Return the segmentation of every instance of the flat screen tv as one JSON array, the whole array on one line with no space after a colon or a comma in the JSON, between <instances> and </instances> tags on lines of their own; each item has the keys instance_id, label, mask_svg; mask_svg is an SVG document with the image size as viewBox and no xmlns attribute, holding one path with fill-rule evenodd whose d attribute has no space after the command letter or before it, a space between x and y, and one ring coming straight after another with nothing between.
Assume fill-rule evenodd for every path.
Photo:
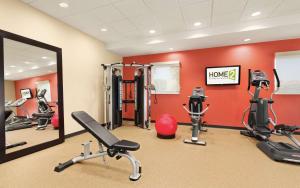
<instances>
[{"instance_id":1,"label":"flat screen tv","mask_svg":"<svg viewBox=\"0 0 300 188\"><path fill-rule=\"evenodd\" d=\"M32 93L30 88L25 88L27 89L22 89L20 90L21 96L22 98L27 99L32 99L33 98Z\"/></svg>"},{"instance_id":2,"label":"flat screen tv","mask_svg":"<svg viewBox=\"0 0 300 188\"><path fill-rule=\"evenodd\" d=\"M206 76L205 81L206 79L206 85L239 85L240 83L240 65L233 65L235 66L230 66L212 67L206 67Z\"/></svg>"}]
</instances>

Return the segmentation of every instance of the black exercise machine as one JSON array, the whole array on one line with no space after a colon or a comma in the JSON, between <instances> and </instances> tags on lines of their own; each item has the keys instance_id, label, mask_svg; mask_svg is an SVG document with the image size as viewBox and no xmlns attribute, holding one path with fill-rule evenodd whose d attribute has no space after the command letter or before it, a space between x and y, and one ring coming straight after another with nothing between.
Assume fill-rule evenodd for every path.
<instances>
[{"instance_id":1,"label":"black exercise machine","mask_svg":"<svg viewBox=\"0 0 300 188\"><path fill-rule=\"evenodd\" d=\"M184 143L200 145L206 145L206 142L204 141L199 140L198 136L201 131L206 132L207 132L207 128L203 127L204 123L202 120L202 118L208 109L209 109L209 105L207 103L207 107L203 110L203 104L207 96L205 96L204 89L200 87L197 87L193 89L192 96L190 96L189 101L189 109L186 108L186 104L183 104L183 108L187 111L191 118L192 124L192 135L191 139L186 139L185 138Z\"/></svg>"},{"instance_id":2,"label":"black exercise machine","mask_svg":"<svg viewBox=\"0 0 300 188\"><path fill-rule=\"evenodd\" d=\"M248 91L252 98L250 101L250 105L244 112L242 121L247 130L241 132L242 135L246 136L253 137L260 141L257 145L257 147L272 159L276 161L300 163L300 142L292 135L295 131L300 129L300 126L290 126L282 124L277 125L277 118L275 113L272 107L273 102L273 95L276 91L272 92L270 99L264 98L260 98L260 93L261 89L269 89L270 82L268 79L266 74L260 70L252 71L249 68ZM269 140L271 134L282 136L287 136L295 145L288 144L290 143L274 142ZM280 87L280 82L279 78L275 69L273 70L277 83L277 89L281 88ZM255 91L254 94L250 92L250 87L251 85L255 87ZM274 120L269 117L269 106L274 118ZM245 119L248 111L248 121L246 124ZM270 126L272 124L273 128Z\"/></svg>"},{"instance_id":3,"label":"black exercise machine","mask_svg":"<svg viewBox=\"0 0 300 188\"><path fill-rule=\"evenodd\" d=\"M36 130L45 130L48 124L51 123L51 119L54 115L55 111L52 110L52 107L54 106L50 106L46 98L45 97L47 91L46 89L42 89L44 90L37 91L36 97L37 99L38 109L38 113L33 113L32 116L33 117L37 120L38 124Z\"/></svg>"},{"instance_id":4,"label":"black exercise machine","mask_svg":"<svg viewBox=\"0 0 300 188\"><path fill-rule=\"evenodd\" d=\"M130 162L132 166L132 173L129 178L130 180L134 181L138 180L141 176L141 163L137 160L127 151L136 151L141 147L138 143L126 140L120 140L111 133L105 128L106 124L100 124L94 119L90 115L83 111L79 111L77 112L73 112L72 115L73 119L74 119L98 140L99 147L99 151L92 153L90 150L90 145L91 141L86 142L82 144L84 149L84 151L78 156L64 163L58 165L55 169L56 172L60 172L76 163L92 158L103 157L103 161L105 162L105 156L114 157L118 160L123 157L127 158ZM103 144L108 150L104 151Z\"/></svg>"},{"instance_id":5,"label":"black exercise machine","mask_svg":"<svg viewBox=\"0 0 300 188\"><path fill-rule=\"evenodd\" d=\"M123 107L123 103L125 106L125 111L127 111L127 105L132 104L134 105L134 121L136 126L147 129L149 128L151 120L151 91L154 88L151 84L151 65L131 63L133 64L113 63L115 64L102 64L104 71L104 79L103 77L105 88L104 95L105 97L104 104L104 121L108 123L108 128L112 130L121 126L122 126L123 116L122 118ZM134 80L123 80L122 72L124 67L134 69ZM128 85L131 87L132 84L134 84L134 99L130 98L131 94L127 95L127 89ZM123 92L123 86L125 86L125 92ZM123 93L125 93L125 97L123 99Z\"/></svg>"},{"instance_id":6,"label":"black exercise machine","mask_svg":"<svg viewBox=\"0 0 300 188\"><path fill-rule=\"evenodd\" d=\"M6 102L5 104L5 108L7 112L11 112L9 116L6 118L5 123L5 131L12 131L22 129L30 128L34 125L32 125L32 120L30 117L28 112L24 106L25 102L26 104L27 99L25 99L21 98L13 102ZM11 109L13 108L18 108L24 112L25 116L17 116Z\"/></svg>"}]
</instances>

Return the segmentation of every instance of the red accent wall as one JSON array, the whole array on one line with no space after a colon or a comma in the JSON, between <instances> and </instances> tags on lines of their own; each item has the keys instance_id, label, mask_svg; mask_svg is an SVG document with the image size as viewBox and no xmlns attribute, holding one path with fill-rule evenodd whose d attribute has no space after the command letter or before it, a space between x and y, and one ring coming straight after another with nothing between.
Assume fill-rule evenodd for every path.
<instances>
[{"instance_id":1,"label":"red accent wall","mask_svg":"<svg viewBox=\"0 0 300 188\"><path fill-rule=\"evenodd\" d=\"M220 47L167 53L129 57L123 57L123 63L131 63L135 61L142 64L154 62L158 62L174 60L179 60L181 63L180 83L181 87L181 91L179 95L157 95L158 104L152 104L152 118L154 120L164 113L169 113L176 117L178 122L190 122L189 117L182 107L182 104L188 102L188 97L191 93L193 88L197 86L204 87L207 97L207 101L210 105L210 109L205 116L205 120L209 124L241 127L241 120L243 111L249 104L250 97L247 92L248 69L259 69L266 72L271 80L271 92L273 89L274 81L272 69L274 68L274 64L275 52L282 52L287 51L300 50L300 39L293 39L291 40L285 40L233 46ZM205 67L214 66L226 66L229 65L241 65L241 84L236 86L205 86ZM277 95L273 97L275 101L274 108L277 113L279 123L294 124L300 125L300 95ZM133 118L133 109L131 105L127 112L123 113L126 118ZM124 74L125 79L132 78L132 71L125 69ZM262 96L271 93L263 91Z\"/></svg>"},{"instance_id":2,"label":"red accent wall","mask_svg":"<svg viewBox=\"0 0 300 188\"><path fill-rule=\"evenodd\" d=\"M21 98L20 89L30 88L32 92L34 98L30 99L29 98L25 104L24 104L30 115L37 112L37 101L35 97L36 93L36 82L42 81L49 80L50 84L51 94L51 102L56 102L58 98L57 85L57 75L55 72L54 74L50 74L37 77L34 77L22 80L15 81L15 85L16 99ZM18 109L17 110L17 114L20 115L24 115L22 111ZM54 108L52 109L56 111L56 108ZM55 104L55 103L53 104L54 106ZM50 103L51 104L52 106L52 103Z\"/></svg>"}]
</instances>

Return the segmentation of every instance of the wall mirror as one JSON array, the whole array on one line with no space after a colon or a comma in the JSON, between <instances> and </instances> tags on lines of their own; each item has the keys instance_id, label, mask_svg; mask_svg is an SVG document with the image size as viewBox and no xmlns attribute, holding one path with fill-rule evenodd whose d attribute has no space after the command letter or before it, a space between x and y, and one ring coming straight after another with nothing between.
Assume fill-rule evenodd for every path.
<instances>
[{"instance_id":1,"label":"wall mirror","mask_svg":"<svg viewBox=\"0 0 300 188\"><path fill-rule=\"evenodd\" d=\"M64 142L64 131L63 116L62 71L62 64L61 49L56 47L7 32L1 30L1 39L0 52L2 70L1 73L1 87L2 89L0 106L1 120L0 136L1 146L1 162L5 162L58 144Z\"/></svg>"}]
</instances>

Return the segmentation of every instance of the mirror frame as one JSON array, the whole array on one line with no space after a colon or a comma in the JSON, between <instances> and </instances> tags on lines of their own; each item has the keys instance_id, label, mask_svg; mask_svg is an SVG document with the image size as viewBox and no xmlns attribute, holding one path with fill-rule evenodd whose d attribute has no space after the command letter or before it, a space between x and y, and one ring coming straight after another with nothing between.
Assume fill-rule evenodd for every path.
<instances>
[{"instance_id":1,"label":"mirror frame","mask_svg":"<svg viewBox=\"0 0 300 188\"><path fill-rule=\"evenodd\" d=\"M62 49L45 43L41 42L25 37L12 33L0 29L0 92L0 151L0 164L20 157L52 147L59 144L63 143L65 138L64 133L64 118L63 97L63 81L62 58ZM6 153L5 148L6 144L5 131L5 123L4 114L5 108L4 103L5 99L4 88L4 39L8 39L24 43L30 45L56 52L57 58L57 75L58 103L59 125L59 135L58 139L53 140L33 146L16 151L10 153Z\"/></svg>"}]
</instances>

